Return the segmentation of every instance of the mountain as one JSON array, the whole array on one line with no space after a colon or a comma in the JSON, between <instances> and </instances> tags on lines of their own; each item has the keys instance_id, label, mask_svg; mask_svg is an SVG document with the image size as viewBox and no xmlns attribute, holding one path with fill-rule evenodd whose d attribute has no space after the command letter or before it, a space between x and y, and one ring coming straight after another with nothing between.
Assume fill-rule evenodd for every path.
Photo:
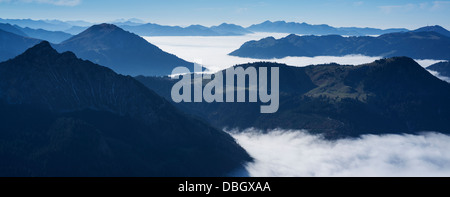
<instances>
[{"instance_id":1,"label":"mountain","mask_svg":"<svg viewBox=\"0 0 450 197\"><path fill-rule=\"evenodd\" d=\"M1 30L15 34L20 36L27 37L29 36L21 30L21 29L9 24L0 23L0 30Z\"/></svg>"},{"instance_id":2,"label":"mountain","mask_svg":"<svg viewBox=\"0 0 450 197\"><path fill-rule=\"evenodd\" d=\"M267 59L274 58L283 58L289 56L305 56L309 57L318 56L341 56L353 54L360 54L368 56L380 56L384 57L407 56L416 59L450 59L450 38L435 32L405 32L403 33L396 33L386 34L376 37L362 36L364 37L344 37L336 35L320 36L298 36L292 34L284 38L278 39L271 37L265 38L258 41L250 41L245 43L237 50L233 51L230 55L242 57L261 58Z\"/></svg>"},{"instance_id":3,"label":"mountain","mask_svg":"<svg viewBox=\"0 0 450 197\"><path fill-rule=\"evenodd\" d=\"M72 25L68 23L62 21L56 20L42 20L22 19L4 19L0 18L0 23L8 23L13 25L17 25L21 27L28 27L34 29L44 29L50 31L62 31L71 27Z\"/></svg>"},{"instance_id":4,"label":"mountain","mask_svg":"<svg viewBox=\"0 0 450 197\"><path fill-rule=\"evenodd\" d=\"M27 28L22 28L18 26L15 27L23 32L30 37L35 38L42 40L46 40L52 43L54 43L56 44L66 40L72 37L74 35L59 31L49 31L42 29L33 29L26 27Z\"/></svg>"},{"instance_id":5,"label":"mountain","mask_svg":"<svg viewBox=\"0 0 450 197\"><path fill-rule=\"evenodd\" d=\"M171 54L165 52L145 40L139 36L124 30L114 25L108 24L102 24L93 26L81 33L57 45L54 45L57 50L61 52L70 51L74 52L77 56L83 59L92 61L92 62L106 66L121 74L130 75L142 75L153 76L170 75L174 67L183 66L189 68L193 68L193 64L185 61Z\"/></svg>"},{"instance_id":6,"label":"mountain","mask_svg":"<svg viewBox=\"0 0 450 197\"><path fill-rule=\"evenodd\" d=\"M255 32L266 32L287 33L292 34L315 35L341 35L352 36L375 35L379 35L388 33L410 31L406 29L387 29L385 30L373 28L344 27L340 28L336 28L325 24L319 25L313 25L305 23L301 23L280 21L273 22L269 21L262 22L264 23L252 25L246 29Z\"/></svg>"},{"instance_id":7,"label":"mountain","mask_svg":"<svg viewBox=\"0 0 450 197\"><path fill-rule=\"evenodd\" d=\"M145 24L139 25L134 24L130 25L120 25L120 27L126 30L137 34L141 36L230 36L243 35L247 34L251 32L240 26L232 24L228 24L224 23L218 26L208 27L203 26L199 25L192 25L187 27L173 26L167 26L149 23Z\"/></svg>"},{"instance_id":8,"label":"mountain","mask_svg":"<svg viewBox=\"0 0 450 197\"><path fill-rule=\"evenodd\" d=\"M396 57L376 61L372 63L356 66L329 64L304 67L293 67L281 64L263 62L241 65L237 65L244 68L253 67L257 68L262 67L279 67L279 83L280 91L279 110L272 114L260 114L260 105L268 105L260 102L254 103L183 103L175 104L179 109L198 116L218 127L237 128L243 129L252 127L262 129L306 129L313 133L320 133L328 138L357 137L363 134L405 133L415 133L425 131L434 131L446 133L450 133L450 84L437 79L413 60L405 57ZM171 89L177 81L169 78L141 77L135 77L142 83L162 96L170 99Z\"/></svg>"},{"instance_id":9,"label":"mountain","mask_svg":"<svg viewBox=\"0 0 450 197\"><path fill-rule=\"evenodd\" d=\"M446 29L438 25L434 26L428 26L417 29L412 32L435 32L441 34L445 36L450 37L450 31L449 31Z\"/></svg>"},{"instance_id":10,"label":"mountain","mask_svg":"<svg viewBox=\"0 0 450 197\"><path fill-rule=\"evenodd\" d=\"M210 126L203 122L183 114L177 110L168 102L131 77L119 75L107 68L79 59L71 51L60 54L53 49L48 42L42 42L13 59L0 64L0 161L0 176L52 177L128 176L223 176L237 168L242 168L243 163L251 160L247 153L229 135Z\"/></svg>"},{"instance_id":11,"label":"mountain","mask_svg":"<svg viewBox=\"0 0 450 197\"><path fill-rule=\"evenodd\" d=\"M244 35L252 33L252 32L248 30L241 26L233 24L223 23L221 25L217 26L212 26L210 29L222 35Z\"/></svg>"},{"instance_id":12,"label":"mountain","mask_svg":"<svg viewBox=\"0 0 450 197\"><path fill-rule=\"evenodd\" d=\"M13 33L20 36L34 38L42 40L46 40L53 43L59 43L71 37L73 36L70 34L59 31L49 31L41 29L32 29L27 27L25 28L19 27L21 26L6 24L0 23L0 30L4 30L4 31Z\"/></svg>"},{"instance_id":13,"label":"mountain","mask_svg":"<svg viewBox=\"0 0 450 197\"><path fill-rule=\"evenodd\" d=\"M439 73L439 75L450 78L450 62L448 61L444 61L446 62L440 62L432 65L426 68L429 70L435 71Z\"/></svg>"},{"instance_id":14,"label":"mountain","mask_svg":"<svg viewBox=\"0 0 450 197\"><path fill-rule=\"evenodd\" d=\"M13 58L18 55L22 53L29 48L40 42L41 40L25 37L9 32L4 31L0 29L0 62Z\"/></svg>"}]
</instances>

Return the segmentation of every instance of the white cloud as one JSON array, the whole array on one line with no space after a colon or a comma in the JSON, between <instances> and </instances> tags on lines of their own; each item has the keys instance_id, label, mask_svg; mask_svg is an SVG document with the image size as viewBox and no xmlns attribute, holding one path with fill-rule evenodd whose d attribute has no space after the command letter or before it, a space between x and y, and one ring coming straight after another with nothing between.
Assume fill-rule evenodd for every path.
<instances>
[{"instance_id":1,"label":"white cloud","mask_svg":"<svg viewBox=\"0 0 450 197\"><path fill-rule=\"evenodd\" d=\"M273 130L267 134L261 134L258 130L248 129L242 133L232 134L241 146L245 148L255 159L255 163L249 163L246 168L251 176L262 177L304 177L317 176L321 177L336 176L340 177L383 176L405 177L416 176L424 177L435 176L450 176L450 136L434 133L425 133L421 135L366 135L356 139L343 139L335 141L328 141L317 135L311 135L304 131Z\"/></svg>"},{"instance_id":2,"label":"white cloud","mask_svg":"<svg viewBox=\"0 0 450 197\"><path fill-rule=\"evenodd\" d=\"M0 3L20 2L21 3L30 3L47 4L59 6L76 6L80 4L81 4L82 0L0 0Z\"/></svg>"},{"instance_id":3,"label":"white cloud","mask_svg":"<svg viewBox=\"0 0 450 197\"><path fill-rule=\"evenodd\" d=\"M410 11L415 10L428 11L432 11L449 9L450 7L450 1L434 1L430 3L424 2L416 4L408 3L410 4L400 5L393 5L379 6L378 8L383 12L387 14L400 11Z\"/></svg>"},{"instance_id":4,"label":"white cloud","mask_svg":"<svg viewBox=\"0 0 450 197\"><path fill-rule=\"evenodd\" d=\"M277 38L281 38L286 36L289 34L273 33L257 33L243 36L233 36L211 37L191 36L155 37L143 37L148 41L165 51L176 55L181 58L192 62L201 59L204 64L204 66L213 71L218 71L238 64L242 64L250 62L265 61L270 61L288 64L294 66L305 66L314 64L333 63L355 65L369 63L381 58L382 57L369 57L361 55L349 55L341 57L328 56L306 57L288 57L280 59L263 60L261 59L243 58L226 55L237 49L246 42L252 40L258 40L270 36Z\"/></svg>"},{"instance_id":5,"label":"white cloud","mask_svg":"<svg viewBox=\"0 0 450 197\"><path fill-rule=\"evenodd\" d=\"M399 11L409 11L414 9L418 6L415 4L406 4L404 5L395 5L379 6L379 7L381 10L383 12L387 14L388 14Z\"/></svg>"},{"instance_id":6,"label":"white cloud","mask_svg":"<svg viewBox=\"0 0 450 197\"><path fill-rule=\"evenodd\" d=\"M431 5L431 10L438 10L450 8L450 1L434 1L432 7Z\"/></svg>"},{"instance_id":7,"label":"white cloud","mask_svg":"<svg viewBox=\"0 0 450 197\"><path fill-rule=\"evenodd\" d=\"M450 78L445 76L442 76L439 72L430 70L428 70L431 74L440 79L449 83L450 83Z\"/></svg>"}]
</instances>

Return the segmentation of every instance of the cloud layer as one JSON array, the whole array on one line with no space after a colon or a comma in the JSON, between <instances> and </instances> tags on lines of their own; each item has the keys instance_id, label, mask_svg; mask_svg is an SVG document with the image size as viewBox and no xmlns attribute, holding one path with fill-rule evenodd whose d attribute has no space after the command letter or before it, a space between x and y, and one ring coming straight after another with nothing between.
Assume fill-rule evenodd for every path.
<instances>
[{"instance_id":1,"label":"cloud layer","mask_svg":"<svg viewBox=\"0 0 450 197\"><path fill-rule=\"evenodd\" d=\"M341 57L329 56L305 57L288 57L280 59L263 60L261 59L243 58L226 55L237 49L246 42L252 40L258 40L270 36L277 38L281 38L286 36L289 34L275 33L255 33L250 35L240 36L204 37L200 36L179 36L157 37L143 37L148 41L165 51L174 54L183 59L193 62L201 61L203 65L212 71L219 71L238 64L242 64L250 62L265 61L269 61L288 64L294 66L306 66L314 64L334 63L352 65L357 65L372 62L382 57L371 57L360 55L349 55ZM419 60L418 63L425 67L438 62L438 60Z\"/></svg>"},{"instance_id":2,"label":"cloud layer","mask_svg":"<svg viewBox=\"0 0 450 197\"><path fill-rule=\"evenodd\" d=\"M450 136L434 133L425 133L421 135L366 135L356 139L345 139L334 141L328 141L318 136L309 134L305 131L274 130L266 134L262 134L259 130L249 129L239 133L231 132L240 145L244 147L257 161L246 166L250 176L261 177L307 177L316 176L323 177L336 176L340 177L382 176L406 177L415 176L450 176Z\"/></svg>"}]
</instances>

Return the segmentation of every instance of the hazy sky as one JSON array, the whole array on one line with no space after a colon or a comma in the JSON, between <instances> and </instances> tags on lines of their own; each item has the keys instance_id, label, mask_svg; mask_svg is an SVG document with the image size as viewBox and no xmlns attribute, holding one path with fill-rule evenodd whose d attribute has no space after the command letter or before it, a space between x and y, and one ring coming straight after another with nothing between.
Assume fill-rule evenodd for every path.
<instances>
[{"instance_id":1,"label":"hazy sky","mask_svg":"<svg viewBox=\"0 0 450 197\"><path fill-rule=\"evenodd\" d=\"M234 23L246 26L268 20L281 20L312 23L313 24L329 24L333 26L363 26L387 28L392 27L405 27L411 29L427 25L438 24L450 29L450 1L404 0L325 0L321 1L315 0L171 0L129 0L125 1L101 0L0 0L0 18L60 19L65 20L85 20L95 22L103 22L123 18L138 18L148 22L172 25L179 25L200 24L209 26L224 22Z\"/></svg>"}]
</instances>

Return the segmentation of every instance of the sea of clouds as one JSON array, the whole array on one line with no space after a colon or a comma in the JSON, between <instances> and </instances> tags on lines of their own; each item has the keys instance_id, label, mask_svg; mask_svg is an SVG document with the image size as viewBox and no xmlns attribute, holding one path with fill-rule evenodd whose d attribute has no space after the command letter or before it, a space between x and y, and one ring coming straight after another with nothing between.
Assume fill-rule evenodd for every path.
<instances>
[{"instance_id":1,"label":"sea of clouds","mask_svg":"<svg viewBox=\"0 0 450 197\"><path fill-rule=\"evenodd\" d=\"M349 55L340 57L332 56L302 57L288 57L280 59L271 59L269 60L263 59L243 58L227 55L237 49L246 42L252 40L259 40L271 36L277 39L287 36L289 34L277 33L254 33L243 36L171 36L143 37L149 42L157 46L165 51L176 55L179 57L188 61L200 63L213 72L225 69L234 65L260 61L269 61L287 64L293 66L303 66L328 63L335 63L349 65L356 65L369 63L382 58L380 57L372 57L360 55ZM440 60L415 60L424 67L437 63Z\"/></svg>"},{"instance_id":2,"label":"sea of clouds","mask_svg":"<svg viewBox=\"0 0 450 197\"><path fill-rule=\"evenodd\" d=\"M325 140L321 135L312 135L303 130L282 130L278 129L265 133L255 129L248 129L241 132L229 131L241 146L254 158L255 162L247 164L246 168L250 176L257 177L350 177L376 177L381 176L386 177L431 177L450 176L450 140L450 136L437 133L423 133L419 135L398 134L382 135L365 135L358 138L334 140Z\"/></svg>"},{"instance_id":3,"label":"sea of clouds","mask_svg":"<svg viewBox=\"0 0 450 197\"><path fill-rule=\"evenodd\" d=\"M436 133L424 133L420 135L366 135L353 139L343 139L332 141L326 140L319 135L312 135L302 130L276 130L266 133L253 129L248 129L241 132L229 131L239 144L246 149L251 156L255 158L255 162L247 164L246 168L250 176L263 177L269 176L280 177L325 176L444 176L450 176L450 136ZM287 36L288 34L260 33L243 36L213 37L143 37L148 41L164 50L188 61L199 62L212 71L218 71L239 64L266 60L234 57L226 55L237 49L244 43L250 40L258 40L265 37L272 36L276 38ZM325 56L315 57L291 57L269 60L275 62L284 63L294 66L303 66L333 62L341 64L356 65L372 62L382 57L370 57L359 55L351 55L342 57ZM440 61L438 60L415 60L425 68ZM432 74L450 82L450 79L441 77L437 72L431 72Z\"/></svg>"}]
</instances>

